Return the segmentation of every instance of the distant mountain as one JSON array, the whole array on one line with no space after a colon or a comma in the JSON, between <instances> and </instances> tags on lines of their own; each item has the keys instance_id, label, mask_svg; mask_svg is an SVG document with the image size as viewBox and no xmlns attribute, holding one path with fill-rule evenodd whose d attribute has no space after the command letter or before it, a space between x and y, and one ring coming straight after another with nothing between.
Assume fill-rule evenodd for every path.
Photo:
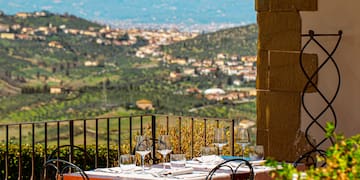
<instances>
[{"instance_id":1,"label":"distant mountain","mask_svg":"<svg viewBox=\"0 0 360 180\"><path fill-rule=\"evenodd\" d=\"M32 27L32 28L44 26L48 26L50 25L60 27L58 26L65 25L67 29L68 28L77 29L87 29L90 27L98 28L103 26L99 24L73 15L65 14L56 14L46 11L40 11L42 12L38 12L38 14L34 13L24 13L26 14L30 14L32 15L26 18L17 17L16 15L9 15L3 14L5 15L0 16L0 23L7 24L20 24L24 27Z\"/></svg>"},{"instance_id":2,"label":"distant mountain","mask_svg":"<svg viewBox=\"0 0 360 180\"><path fill-rule=\"evenodd\" d=\"M203 34L195 38L165 46L164 45L163 49L166 53L170 54L174 57L191 58L196 58L200 59L209 58L214 58L219 53L225 53L225 54L242 56L249 55L256 55L257 35L258 28L256 24L252 24L250 25L244 26L226 29L211 33Z\"/></svg>"}]
</instances>

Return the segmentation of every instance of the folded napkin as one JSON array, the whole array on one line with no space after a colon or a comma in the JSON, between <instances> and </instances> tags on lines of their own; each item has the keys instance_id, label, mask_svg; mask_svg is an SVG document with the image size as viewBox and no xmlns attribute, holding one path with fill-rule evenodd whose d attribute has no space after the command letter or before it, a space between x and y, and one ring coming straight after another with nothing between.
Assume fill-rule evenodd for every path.
<instances>
[{"instance_id":1,"label":"folded napkin","mask_svg":"<svg viewBox=\"0 0 360 180\"><path fill-rule=\"evenodd\" d=\"M186 174L190 174L194 172L192 171L195 170L191 167L186 167L184 168L177 168L171 169L165 172L164 174L175 176L180 175Z\"/></svg>"},{"instance_id":2,"label":"folded napkin","mask_svg":"<svg viewBox=\"0 0 360 180\"><path fill-rule=\"evenodd\" d=\"M213 164L218 164L224 161L225 160L220 157L221 156L213 155L205 155L207 156L196 157L192 160L197 161L198 161L202 163Z\"/></svg>"},{"instance_id":3,"label":"folded napkin","mask_svg":"<svg viewBox=\"0 0 360 180\"><path fill-rule=\"evenodd\" d=\"M105 176L114 177L118 177L119 173L120 175L122 171L121 171L120 167L114 167L112 168L98 168L91 171L86 171L84 172L88 175L96 175Z\"/></svg>"},{"instance_id":4,"label":"folded napkin","mask_svg":"<svg viewBox=\"0 0 360 180\"><path fill-rule=\"evenodd\" d=\"M119 177L119 175L120 173L111 172L99 171L86 171L85 174L90 175L102 176L111 177Z\"/></svg>"},{"instance_id":5,"label":"folded napkin","mask_svg":"<svg viewBox=\"0 0 360 180\"><path fill-rule=\"evenodd\" d=\"M264 165L266 161L267 160L253 160L255 161L250 161L250 162L253 166L257 166Z\"/></svg>"},{"instance_id":6,"label":"folded napkin","mask_svg":"<svg viewBox=\"0 0 360 180\"><path fill-rule=\"evenodd\" d=\"M264 166L253 166L254 173L267 172L273 171L274 169L275 168ZM239 171L249 172L250 171L248 167L239 167L238 170Z\"/></svg>"},{"instance_id":7,"label":"folded napkin","mask_svg":"<svg viewBox=\"0 0 360 180\"><path fill-rule=\"evenodd\" d=\"M121 173L121 171L122 171L120 167L114 167L110 168L100 168L94 169L95 172L99 172L110 173Z\"/></svg>"},{"instance_id":8,"label":"folded napkin","mask_svg":"<svg viewBox=\"0 0 360 180\"><path fill-rule=\"evenodd\" d=\"M138 166L135 167L130 170L122 170L121 167L117 167L105 168L99 168L92 170L95 172L111 173L120 173L129 172L138 171L142 170L142 168Z\"/></svg>"},{"instance_id":9,"label":"folded napkin","mask_svg":"<svg viewBox=\"0 0 360 180\"><path fill-rule=\"evenodd\" d=\"M171 177L172 176L170 176L166 178L170 180L173 179L177 179L192 180L204 180L206 178L207 174L208 173L199 172L195 172L197 173L188 174L184 174Z\"/></svg>"}]
</instances>

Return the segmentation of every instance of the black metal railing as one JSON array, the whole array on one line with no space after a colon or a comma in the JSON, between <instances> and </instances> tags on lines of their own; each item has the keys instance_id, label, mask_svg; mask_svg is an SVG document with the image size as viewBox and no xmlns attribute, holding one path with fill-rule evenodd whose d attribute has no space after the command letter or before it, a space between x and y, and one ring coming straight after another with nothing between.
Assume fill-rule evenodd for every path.
<instances>
[{"instance_id":1,"label":"black metal railing","mask_svg":"<svg viewBox=\"0 0 360 180\"><path fill-rule=\"evenodd\" d=\"M240 150L236 151L234 140L234 131L238 120L190 117L180 116L148 115L139 115L137 116L107 117L102 118L80 119L57 121L35 122L4 124L0 124L0 167L5 170L0 172L0 179L8 180L13 179L41 179L40 167L47 159L52 150L65 145L69 145L70 149L68 160L71 164L74 160L74 151L73 147L80 145L85 152L94 151L94 161L83 161L84 165L93 168L115 166L118 158L121 154L132 153L134 148L134 136L146 134L155 140L160 134L170 134L173 138L173 149L174 153L186 153L188 158L196 157L200 152L200 146L206 146L212 143L212 133L210 129L216 127L224 127L228 128L229 134L229 143L223 152L227 155L236 155ZM153 141L153 150L151 156L154 164L158 162L157 158L155 141ZM57 157L60 157L60 151L57 151ZM113 157L114 151L116 155Z\"/></svg>"},{"instance_id":2,"label":"black metal railing","mask_svg":"<svg viewBox=\"0 0 360 180\"><path fill-rule=\"evenodd\" d=\"M337 34L317 34L311 29L308 34L303 34L302 37L307 39L304 44L301 50L299 61L301 69L307 80L302 92L303 92L301 98L302 106L307 116L310 118L311 122L307 126L305 132L305 136L308 143L311 147L311 150L305 153L294 162L295 167L299 162L305 162L307 164L315 166L326 166L326 161L318 162L315 156L320 156L326 159L326 152L321 147L325 142L329 141L334 146L334 141L333 137L328 137L326 132L325 123L332 122L334 125L334 131L337 125L337 117L334 109L332 105L338 94L340 89L341 81L340 71L338 66L333 56L339 46L343 33L340 29ZM322 62L317 68L314 72L306 72L304 64L303 55L305 51L310 45L311 44L320 49L324 54L326 58ZM332 88L336 89L332 95L326 95L323 90L319 89L316 82L316 78L322 70L326 69L326 66L330 66L336 69L333 75L337 77L332 80L337 84ZM310 110L310 104L305 97L307 92L310 88L314 88L317 95L319 95L320 99L325 105L320 111L316 112ZM336 41L335 45L329 50L320 42L319 37L333 37ZM318 142L314 142L311 137L310 130L315 130L313 129L322 131L324 137ZM324 118L327 118L326 113L330 114L333 119L327 119L324 123Z\"/></svg>"}]
</instances>

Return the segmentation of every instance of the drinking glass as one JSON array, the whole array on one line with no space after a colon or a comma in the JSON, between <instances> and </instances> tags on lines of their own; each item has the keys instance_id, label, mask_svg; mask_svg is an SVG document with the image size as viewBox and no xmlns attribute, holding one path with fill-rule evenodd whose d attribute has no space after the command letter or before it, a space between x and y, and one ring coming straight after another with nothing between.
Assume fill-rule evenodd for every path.
<instances>
[{"instance_id":1,"label":"drinking glass","mask_svg":"<svg viewBox=\"0 0 360 180\"><path fill-rule=\"evenodd\" d=\"M170 162L171 168L184 168L186 163L186 158L185 154L170 154Z\"/></svg>"},{"instance_id":2,"label":"drinking glass","mask_svg":"<svg viewBox=\"0 0 360 180\"><path fill-rule=\"evenodd\" d=\"M249 156L250 160L255 161L259 160L263 160L264 158L264 147L261 145L256 145L254 146L250 146L249 149Z\"/></svg>"},{"instance_id":3,"label":"drinking glass","mask_svg":"<svg viewBox=\"0 0 360 180\"><path fill-rule=\"evenodd\" d=\"M217 155L215 154L217 154L217 150L216 147L206 146L205 147L201 147L200 150L201 156Z\"/></svg>"},{"instance_id":4,"label":"drinking glass","mask_svg":"<svg viewBox=\"0 0 360 180\"><path fill-rule=\"evenodd\" d=\"M165 166L166 158L167 154L168 154L172 151L171 142L170 140L171 136L167 135L162 135L159 137L158 144L158 151L163 157L163 170L165 170Z\"/></svg>"},{"instance_id":5,"label":"drinking glass","mask_svg":"<svg viewBox=\"0 0 360 180\"><path fill-rule=\"evenodd\" d=\"M141 158L142 171L143 173L145 172L144 161L145 156L151 152L151 143L149 138L145 136L136 136L136 141L137 143L135 148L136 152L136 153L140 154Z\"/></svg>"},{"instance_id":6,"label":"drinking glass","mask_svg":"<svg viewBox=\"0 0 360 180\"><path fill-rule=\"evenodd\" d=\"M241 145L242 147L242 157L244 158L245 149L246 145L250 143L250 139L249 132L247 128L246 128L241 127L237 128L237 133L235 137L235 139L236 143Z\"/></svg>"},{"instance_id":7,"label":"drinking glass","mask_svg":"<svg viewBox=\"0 0 360 180\"><path fill-rule=\"evenodd\" d=\"M126 172L134 169L136 165L135 156L130 154L124 154L120 156L120 167L122 171Z\"/></svg>"},{"instance_id":8,"label":"drinking glass","mask_svg":"<svg viewBox=\"0 0 360 180\"><path fill-rule=\"evenodd\" d=\"M219 151L219 155L221 155L222 151L222 147L227 144L227 141L225 128L215 128L214 131L214 143L217 147L218 145Z\"/></svg>"}]
</instances>

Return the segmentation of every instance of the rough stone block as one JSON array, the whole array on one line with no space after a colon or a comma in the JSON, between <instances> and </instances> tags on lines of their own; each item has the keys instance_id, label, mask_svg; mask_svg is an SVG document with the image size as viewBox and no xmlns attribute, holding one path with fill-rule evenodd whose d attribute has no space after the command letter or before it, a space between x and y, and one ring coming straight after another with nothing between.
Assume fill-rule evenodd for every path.
<instances>
[{"instance_id":1,"label":"rough stone block","mask_svg":"<svg viewBox=\"0 0 360 180\"><path fill-rule=\"evenodd\" d=\"M296 6L299 11L317 11L318 9L318 0L295 0L295 2Z\"/></svg>"},{"instance_id":2,"label":"rough stone block","mask_svg":"<svg viewBox=\"0 0 360 180\"><path fill-rule=\"evenodd\" d=\"M301 47L301 18L299 12L258 12L257 19L258 24L259 28L259 37L258 45L260 49L265 50L272 50L295 51L300 51Z\"/></svg>"},{"instance_id":3,"label":"rough stone block","mask_svg":"<svg viewBox=\"0 0 360 180\"><path fill-rule=\"evenodd\" d=\"M315 92L314 86L310 83L308 83L308 80L302 70L300 64L300 54L301 53L297 52L270 51L269 52L269 90L286 91L301 92L304 90L304 86L307 84L306 92ZM302 62L304 69L310 78L314 74L318 66L318 59L316 54L303 54L302 58ZM317 82L317 75L314 75L312 81L316 86Z\"/></svg>"},{"instance_id":4,"label":"rough stone block","mask_svg":"<svg viewBox=\"0 0 360 180\"><path fill-rule=\"evenodd\" d=\"M297 10L295 2L295 0L271 0L269 1L270 3L270 11L295 11Z\"/></svg>"},{"instance_id":5,"label":"rough stone block","mask_svg":"<svg viewBox=\"0 0 360 180\"><path fill-rule=\"evenodd\" d=\"M257 101L258 107L257 112L258 129L268 130L268 144L269 156L273 157L278 160L282 160L291 161L295 160L297 156L294 152L296 151L294 143L296 140L296 132L298 132L300 128L300 106L301 100L300 93L292 92L264 91L258 91L257 99L258 98L260 99ZM264 140L260 137L257 139L261 139L261 142L265 142L267 137L266 136Z\"/></svg>"},{"instance_id":6,"label":"rough stone block","mask_svg":"<svg viewBox=\"0 0 360 180\"><path fill-rule=\"evenodd\" d=\"M256 107L257 105L257 129L268 129L269 125L268 126L269 122L268 123L269 117L268 118L269 113L266 111L269 109L268 104L268 97L267 95L269 91L259 90L257 90Z\"/></svg>"},{"instance_id":7,"label":"rough stone block","mask_svg":"<svg viewBox=\"0 0 360 180\"><path fill-rule=\"evenodd\" d=\"M265 157L268 157L269 155L269 136L268 129L261 129L257 128L257 133L256 138L257 136L256 142L257 144L265 146L264 147L264 153Z\"/></svg>"},{"instance_id":8,"label":"rough stone block","mask_svg":"<svg viewBox=\"0 0 360 180\"><path fill-rule=\"evenodd\" d=\"M288 11L316 11L317 9L317 0L269 0L269 11L283 11L281 12Z\"/></svg>"},{"instance_id":9,"label":"rough stone block","mask_svg":"<svg viewBox=\"0 0 360 180\"><path fill-rule=\"evenodd\" d=\"M269 74L268 67L269 69L268 54L269 51L263 50L258 50L257 61L257 72L256 87L257 89L261 89L268 90L269 86Z\"/></svg>"},{"instance_id":10,"label":"rough stone block","mask_svg":"<svg viewBox=\"0 0 360 180\"><path fill-rule=\"evenodd\" d=\"M268 11L269 9L269 3L270 5L269 1L270 2L269 0L256 0L255 3L255 10L259 12L262 11Z\"/></svg>"}]
</instances>

